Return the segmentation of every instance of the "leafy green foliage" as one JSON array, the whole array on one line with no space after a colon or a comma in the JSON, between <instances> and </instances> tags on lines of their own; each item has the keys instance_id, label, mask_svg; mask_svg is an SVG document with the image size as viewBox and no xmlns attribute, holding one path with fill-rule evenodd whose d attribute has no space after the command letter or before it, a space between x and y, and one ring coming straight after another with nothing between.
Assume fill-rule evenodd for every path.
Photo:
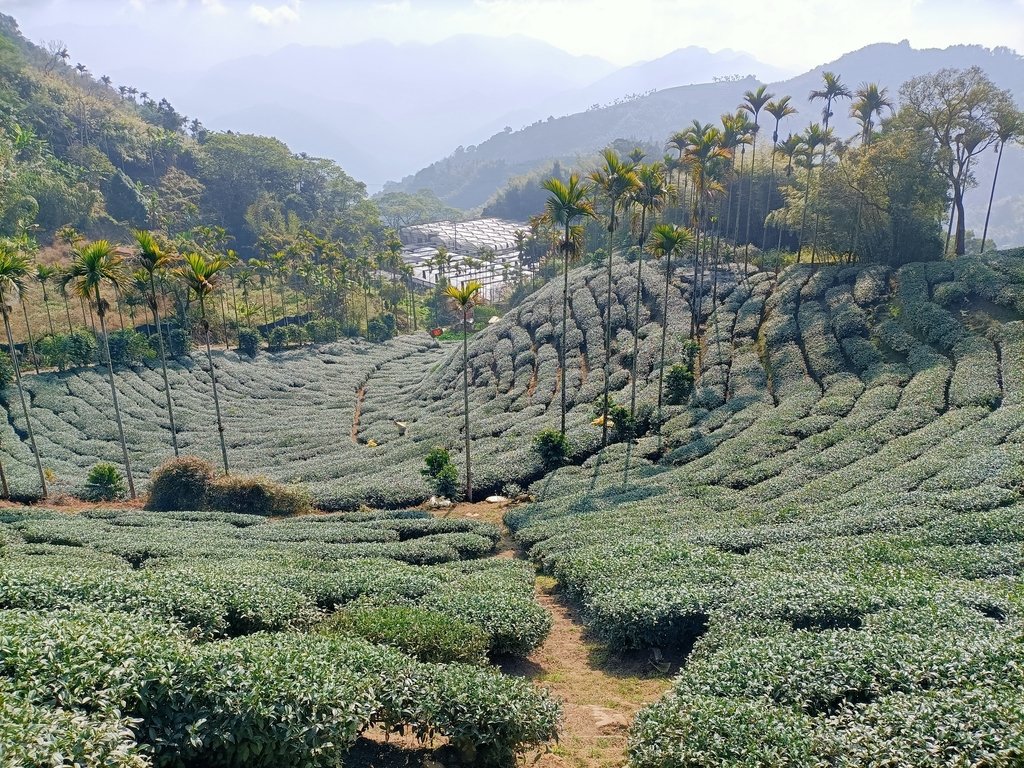
<instances>
[{"instance_id":1,"label":"leafy green foliage","mask_svg":"<svg viewBox=\"0 0 1024 768\"><path fill-rule=\"evenodd\" d=\"M459 493L458 472L447 449L440 447L434 447L429 451L424 460L426 467L420 471L424 477L438 495L451 499L457 498Z\"/></svg>"},{"instance_id":2,"label":"leafy green foliage","mask_svg":"<svg viewBox=\"0 0 1024 768\"><path fill-rule=\"evenodd\" d=\"M9 354L0 350L0 390L6 389L15 379L14 365Z\"/></svg>"},{"instance_id":3,"label":"leafy green foliage","mask_svg":"<svg viewBox=\"0 0 1024 768\"><path fill-rule=\"evenodd\" d=\"M109 463L101 463L96 465L89 471L84 488L81 494L82 498L91 501L111 501L124 497L127 491L124 479L116 466Z\"/></svg>"},{"instance_id":4,"label":"leafy green foliage","mask_svg":"<svg viewBox=\"0 0 1024 768\"><path fill-rule=\"evenodd\" d=\"M91 364L96 360L98 351L98 343L94 334L87 329L81 328L68 333L48 334L38 341L37 350L43 357L47 365L54 367L61 371ZM112 337L111 342L113 355L115 342Z\"/></svg>"},{"instance_id":5,"label":"leafy green foliage","mask_svg":"<svg viewBox=\"0 0 1024 768\"><path fill-rule=\"evenodd\" d=\"M568 439L558 430L550 429L539 432L534 438L533 445L534 449L538 454L545 469L550 470L562 465L567 460L570 450Z\"/></svg>"},{"instance_id":6,"label":"leafy green foliage","mask_svg":"<svg viewBox=\"0 0 1024 768\"><path fill-rule=\"evenodd\" d=\"M440 663L457 662L475 664L486 664L490 638L482 629L434 611L410 606L390 606L354 605L333 615L322 626L323 631L362 638L371 642L397 648L423 662Z\"/></svg>"},{"instance_id":7,"label":"leafy green foliage","mask_svg":"<svg viewBox=\"0 0 1024 768\"><path fill-rule=\"evenodd\" d=\"M108 340L111 360L115 366L128 366L139 365L145 361L154 359L156 355L147 338L135 330L128 329L111 332Z\"/></svg>"},{"instance_id":8,"label":"leafy green foliage","mask_svg":"<svg viewBox=\"0 0 1024 768\"><path fill-rule=\"evenodd\" d=\"M238 348L240 352L251 357L255 357L258 352L262 338L258 330L247 328L241 328L238 332Z\"/></svg>"}]
</instances>

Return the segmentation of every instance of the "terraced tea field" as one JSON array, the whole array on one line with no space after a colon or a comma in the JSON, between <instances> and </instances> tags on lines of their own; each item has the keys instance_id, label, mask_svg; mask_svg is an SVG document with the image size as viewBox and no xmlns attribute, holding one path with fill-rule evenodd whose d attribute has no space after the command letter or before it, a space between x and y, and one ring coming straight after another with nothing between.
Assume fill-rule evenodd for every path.
<instances>
[{"instance_id":1,"label":"terraced tea field","mask_svg":"<svg viewBox=\"0 0 1024 768\"><path fill-rule=\"evenodd\" d=\"M306 485L322 507L347 509L363 503L393 507L419 502L430 493L419 474L425 454L436 443L450 447L458 464L462 443L461 344L433 342L425 332L380 345L348 342L250 359L231 352L215 355L232 468ZM469 354L473 369L471 400L476 487L498 492L511 483L525 483L541 474L541 466L531 449L532 436L543 428L557 426L559 415L557 344L561 326L561 288L552 285L475 339ZM32 403L31 413L44 467L54 473L58 491L80 488L88 468L98 461L121 462L105 373L100 368L25 377ZM598 269L575 270L568 327L568 422L579 455L587 455L599 445L600 433L591 426L594 404L603 389L603 316L606 280ZM143 475L170 455L170 437L159 366L117 372L117 381L126 420L126 436L134 463ZM220 460L205 355L179 360L169 370L181 451ZM634 264L617 267L612 320L617 327L617 356L612 368L611 387L620 391L628 385L635 293ZM662 277L647 268L640 334L641 400L649 397L650 382L656 382L655 355L659 353ZM29 495L39 485L19 409L10 408L0 441L14 490ZM672 287L670 327L674 335L686 333L689 316L682 283ZM394 422L409 425L404 433Z\"/></svg>"},{"instance_id":2,"label":"terraced tea field","mask_svg":"<svg viewBox=\"0 0 1024 768\"><path fill-rule=\"evenodd\" d=\"M602 389L602 276L590 266L573 272L568 366L569 430L577 462L545 476L530 449L531 436L558 419L557 350L561 292L549 286L470 342L473 451L483 488L527 483L536 500L505 515L523 554L557 582L555 598L578 609L592 639L614 652L658 648L687 658L669 694L636 715L628 755L636 768L700 766L1019 766L1024 760L1024 254L1016 252L890 269L806 265L722 282L699 308L704 330L695 392L686 405L670 407L664 432L598 453L592 406ZM33 686L11 691L21 720L64 733L71 725L116 741L144 711L116 707L83 713L39 692L83 690L44 676L36 647L53 636L61 655L87 624L101 643L108 610L132 609L132 638L172 621L174 651L202 669L230 669L225 659L298 659L306 682L330 675L307 655L337 654L362 671L384 669L384 704L368 702L353 689L324 688L366 715L358 722L302 713L346 743L367 723L403 724L485 750L492 744L526 746L550 736L553 705L533 688L488 671L427 673L406 658L350 640L303 640L337 605L394 602L428 610L488 632L488 651L527 655L547 633L548 614L532 600L532 573L524 564L489 558L498 529L482 524L367 512L275 523L211 514L98 513L71 519L42 511L12 511L4 519L3 618L24 641L6 652ZM222 354L231 449L239 467L307 484L322 504L399 506L427 495L418 472L427 448L440 441L459 451L461 412L461 349L411 336L383 346L338 345L246 361ZM33 412L46 463L68 485L101 455L116 461L100 377L83 372L32 378ZM167 454L156 375L147 371L121 373L139 465L150 467ZM189 363L174 372L186 450L216 456L204 374ZM628 397L634 265L619 263L615 275L613 390L621 403ZM657 265L644 283L638 382L641 402L653 400L662 295ZM677 272L669 299L673 361L688 331L691 275ZM217 707L243 691L262 707L283 691L241 678L204 696ZM31 486L29 456L10 428L2 441L23 488ZM457 700L498 729L467 736L447 702ZM189 722L159 726L152 750L181 744ZM454 698L458 686L486 688L487 697ZM414 682L399 695L390 686L395 670ZM523 731L509 725L514 712L522 712ZM70 391L91 393L86 407Z\"/></svg>"},{"instance_id":3,"label":"terraced tea field","mask_svg":"<svg viewBox=\"0 0 1024 768\"><path fill-rule=\"evenodd\" d=\"M777 285L763 276L734 291L718 311L718 335L705 345L700 386L688 410L672 419L666 464L635 466L627 487L624 480L625 447L581 467L565 468L533 487L544 501L510 515L508 521L540 570L557 578L568 598L581 604L592 631L613 647L677 646L693 652L669 696L636 718L630 755L634 766L722 765L1018 765L1024 758L1024 506L1019 502L1024 470L1024 278L1019 256L904 267L900 270L790 269Z\"/></svg>"}]
</instances>

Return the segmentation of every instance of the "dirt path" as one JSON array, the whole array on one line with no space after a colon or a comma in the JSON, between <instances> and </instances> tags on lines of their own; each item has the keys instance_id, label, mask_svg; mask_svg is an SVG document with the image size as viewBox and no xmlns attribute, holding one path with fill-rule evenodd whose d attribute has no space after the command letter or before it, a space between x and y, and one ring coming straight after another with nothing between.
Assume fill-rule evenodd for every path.
<instances>
[{"instance_id":1,"label":"dirt path","mask_svg":"<svg viewBox=\"0 0 1024 768\"><path fill-rule=\"evenodd\" d=\"M365 397L365 385L357 390L356 395L351 432L350 436L352 443L359 443L358 436L360 426L362 404Z\"/></svg>"},{"instance_id":2,"label":"dirt path","mask_svg":"<svg viewBox=\"0 0 1024 768\"><path fill-rule=\"evenodd\" d=\"M513 659L501 665L504 673L526 677L546 688L563 701L564 712L559 743L548 751L528 753L522 762L527 766L543 768L616 768L625 764L628 730L637 711L660 697L668 688L679 667L676 660L662 659L649 651L612 657L600 644L589 639L576 610L559 594L556 581L548 577L537 576L535 589L536 599L552 615L553 627L548 639L526 659ZM442 514L483 520L500 525L508 504L461 504ZM506 531L495 557L523 557Z\"/></svg>"}]
</instances>

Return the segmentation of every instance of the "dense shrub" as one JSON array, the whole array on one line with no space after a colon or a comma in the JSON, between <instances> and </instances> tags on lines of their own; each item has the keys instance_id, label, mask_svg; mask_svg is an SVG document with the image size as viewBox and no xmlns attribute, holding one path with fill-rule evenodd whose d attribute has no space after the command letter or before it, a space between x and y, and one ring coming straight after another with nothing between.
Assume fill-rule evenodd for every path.
<instances>
[{"instance_id":1,"label":"dense shrub","mask_svg":"<svg viewBox=\"0 0 1024 768\"><path fill-rule=\"evenodd\" d=\"M116 366L129 366L138 365L147 360L153 359L156 354L145 336L133 329L122 329L108 333L108 342L111 361Z\"/></svg>"},{"instance_id":2,"label":"dense shrub","mask_svg":"<svg viewBox=\"0 0 1024 768\"><path fill-rule=\"evenodd\" d=\"M167 354L173 357L183 357L189 354L192 348L192 339L190 334L186 331L180 328L172 328L168 334L168 341Z\"/></svg>"},{"instance_id":3,"label":"dense shrub","mask_svg":"<svg viewBox=\"0 0 1024 768\"><path fill-rule=\"evenodd\" d=\"M270 332L267 337L268 349L272 351L278 351L285 348L288 343L288 332L285 326L275 326Z\"/></svg>"},{"instance_id":4,"label":"dense shrub","mask_svg":"<svg viewBox=\"0 0 1024 768\"><path fill-rule=\"evenodd\" d=\"M408 606L384 606L360 605L347 608L331 616L323 626L324 631L359 637L374 643L395 647L425 662L445 663L456 662L475 664L486 664L490 638L484 630L439 612Z\"/></svg>"},{"instance_id":5,"label":"dense shrub","mask_svg":"<svg viewBox=\"0 0 1024 768\"><path fill-rule=\"evenodd\" d=\"M204 508L208 486L213 479L214 473L212 466L206 461L194 456L183 456L165 462L154 470L150 479L149 493L146 505L148 509L163 511L176 510L198 510Z\"/></svg>"},{"instance_id":6,"label":"dense shrub","mask_svg":"<svg viewBox=\"0 0 1024 768\"><path fill-rule=\"evenodd\" d=\"M674 364L667 372L665 378L665 389L667 402L672 405L677 405L685 403L693 389L694 375L692 370L688 365Z\"/></svg>"},{"instance_id":7,"label":"dense shrub","mask_svg":"<svg viewBox=\"0 0 1024 768\"><path fill-rule=\"evenodd\" d=\"M224 512L262 515L267 516L288 516L308 511L310 507L309 495L297 488L278 483L262 477L242 476L226 476L216 478L207 485L205 506L210 509Z\"/></svg>"},{"instance_id":8,"label":"dense shrub","mask_svg":"<svg viewBox=\"0 0 1024 768\"><path fill-rule=\"evenodd\" d=\"M323 318L309 321L305 326L305 332L309 340L315 343L328 343L337 341L342 336L341 327L338 321L332 318Z\"/></svg>"},{"instance_id":9,"label":"dense shrub","mask_svg":"<svg viewBox=\"0 0 1024 768\"><path fill-rule=\"evenodd\" d=\"M258 330L250 328L241 328L238 332L238 351L251 357L255 357L258 352L262 338Z\"/></svg>"},{"instance_id":10,"label":"dense shrub","mask_svg":"<svg viewBox=\"0 0 1024 768\"><path fill-rule=\"evenodd\" d=\"M84 500L95 501L111 501L123 497L127 491L124 479L115 465L108 463L99 463L90 469L81 496Z\"/></svg>"},{"instance_id":11,"label":"dense shrub","mask_svg":"<svg viewBox=\"0 0 1024 768\"><path fill-rule=\"evenodd\" d=\"M397 321L394 314L387 312L378 317L372 318L367 325L367 333L369 340L379 342L385 341L394 337L397 332Z\"/></svg>"},{"instance_id":12,"label":"dense shrub","mask_svg":"<svg viewBox=\"0 0 1024 768\"><path fill-rule=\"evenodd\" d=\"M545 469L550 470L562 465L567 459L570 449L567 438L559 430L550 429L542 431L535 436L533 443L534 451L538 454Z\"/></svg>"},{"instance_id":13,"label":"dense shrub","mask_svg":"<svg viewBox=\"0 0 1024 768\"><path fill-rule=\"evenodd\" d=\"M430 450L425 458L426 467L420 471L426 481L438 495L451 499L455 499L459 495L458 472L447 449L440 447L435 447Z\"/></svg>"},{"instance_id":14,"label":"dense shrub","mask_svg":"<svg viewBox=\"0 0 1024 768\"><path fill-rule=\"evenodd\" d=\"M68 333L48 334L38 341L37 349L47 364L62 371L72 368L91 364L96 360L98 345L95 335L89 330L80 328Z\"/></svg>"},{"instance_id":15,"label":"dense shrub","mask_svg":"<svg viewBox=\"0 0 1024 768\"><path fill-rule=\"evenodd\" d=\"M15 380L15 375L14 366L9 354L0 350L0 390L3 390Z\"/></svg>"}]
</instances>

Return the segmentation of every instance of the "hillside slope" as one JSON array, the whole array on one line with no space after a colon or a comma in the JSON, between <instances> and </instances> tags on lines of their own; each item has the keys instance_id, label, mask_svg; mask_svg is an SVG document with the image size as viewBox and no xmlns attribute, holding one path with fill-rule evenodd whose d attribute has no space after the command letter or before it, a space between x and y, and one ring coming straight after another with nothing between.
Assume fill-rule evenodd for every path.
<instances>
[{"instance_id":1,"label":"hillside slope","mask_svg":"<svg viewBox=\"0 0 1024 768\"><path fill-rule=\"evenodd\" d=\"M232 468L306 484L321 505L349 508L364 503L391 506L417 503L430 493L419 473L427 451L437 443L449 447L460 462L462 411L461 344L440 345L424 333L377 345L349 342L280 354L260 354L254 361L228 352L215 356ZM543 469L529 444L540 429L557 426L559 415L557 338L560 332L561 288L552 282L500 322L475 337L470 349L475 486L482 491L501 491L507 484L529 482ZM34 406L31 411L44 465L56 474L55 487L66 490L81 486L87 468L99 460L120 462L106 379L100 368L24 377ZM603 388L603 310L606 281L602 270L589 267L572 272L568 364L568 423L580 458L590 454L600 440L600 430L590 426L595 402ZM127 421L127 441L138 470L144 474L168 456L170 443L159 369L120 370L117 380ZM213 422L211 392L204 358L179 359L169 370L182 451L216 459L219 454ZM647 268L641 322L639 397L646 400L658 374L653 361L660 344L662 276ZM627 316L633 317L636 266L620 262L615 271L614 322L619 328L611 385L616 392L628 386L627 356L633 351ZM28 495L36 487L32 459L23 440L27 433L18 410L10 407L0 440L15 491ZM670 294L672 337L686 335L689 315L682 269ZM408 433L401 434L394 421L408 423ZM721 293L726 296L730 279L723 275Z\"/></svg>"},{"instance_id":2,"label":"hillside slope","mask_svg":"<svg viewBox=\"0 0 1024 768\"><path fill-rule=\"evenodd\" d=\"M1023 757L1024 540L1024 272L1018 252L988 259L909 265L899 269L790 269L778 283L762 275L732 293L715 315L703 351L701 384L688 409L670 421L668 463L638 465L621 446L599 461L561 470L532 488L544 499L507 519L530 556L580 607L593 634L616 648L669 647L691 655L672 692L638 717L631 735L631 759L639 767L727 764L825 766L870 764L883 758L892 766L1017 765Z\"/></svg>"},{"instance_id":3,"label":"hillside slope","mask_svg":"<svg viewBox=\"0 0 1024 768\"><path fill-rule=\"evenodd\" d=\"M729 271L720 273L717 308L706 294L700 310L708 326L699 361L703 369L688 408L672 407L666 429L670 461L686 465L690 484L730 507L752 511L818 502L850 491L819 457L809 438L851 412L858 421L818 439L848 463L868 457L916 429L942 430L948 422L1017 418L1023 278L1014 257L999 256L901 268L790 269L778 281L766 272L737 284ZM233 466L304 484L327 506L352 506L364 501L391 506L415 502L429 494L419 474L425 452L436 443L461 453L461 345L436 343L423 333L376 346L354 341L250 359L226 352L216 357ZM471 423L478 488L489 491L540 477L541 468L528 443L536 432L557 424L560 287L550 283L470 343ZM74 488L94 461L119 459L103 375L98 368L26 377L43 463L57 475L59 487ZM588 265L571 271L567 385L569 434L579 461L594 452L600 431L590 425L603 384L604 274ZM143 473L167 457L169 444L158 371L144 368L117 373L128 424L128 442ZM208 374L198 359L182 358L173 367L171 384L184 451L217 457ZM645 268L639 332L638 399L643 404L655 400L664 287L661 268ZM613 277L614 356L610 384L618 402L628 403L636 265L617 261ZM686 266L674 271L669 300L668 364L677 360L688 331L692 271ZM31 493L33 473L18 409L10 409L1 440L16 490ZM656 438L645 438L640 453L654 455ZM1009 473L1008 454L996 465L980 465ZM888 408L896 412L877 424L874 420ZM394 421L409 424L403 436Z\"/></svg>"}]
</instances>

